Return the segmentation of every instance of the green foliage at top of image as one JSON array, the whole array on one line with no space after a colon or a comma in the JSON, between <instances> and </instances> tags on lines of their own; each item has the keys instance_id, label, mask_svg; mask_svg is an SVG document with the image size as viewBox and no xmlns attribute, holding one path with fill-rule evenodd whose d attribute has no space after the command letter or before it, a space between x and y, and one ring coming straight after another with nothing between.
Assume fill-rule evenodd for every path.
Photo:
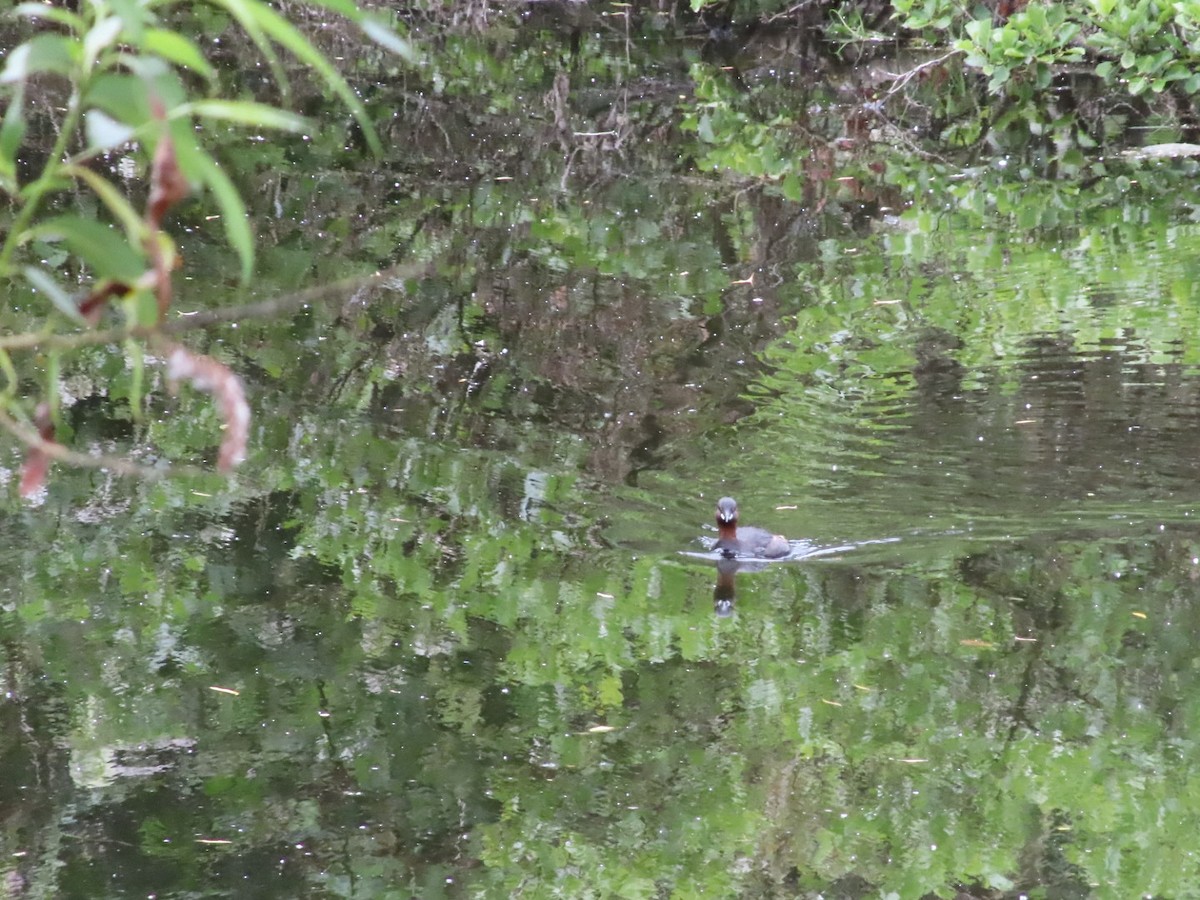
<instances>
[{"instance_id":1,"label":"green foliage at top of image","mask_svg":"<svg viewBox=\"0 0 1200 900\"><path fill-rule=\"evenodd\" d=\"M299 132L313 129L314 123L274 105L203 94L216 88L216 73L194 36L172 26L169 15L201 6L195 3L156 4L99 0L76 12L39 3L21 3L9 14L36 32L8 53L0 77L0 92L9 100L0 129L0 190L17 199L17 211L0 252L0 276L11 276L17 250L37 237L64 239L73 250L80 250L77 238L88 226L75 216L58 217L56 230L37 223L51 197L78 186L90 190L121 230L114 233L137 256L144 252L145 236L137 224L140 219L121 190L88 166L100 155L123 148L141 148L147 160L165 133L173 138L180 167L189 183L206 188L216 200L229 243L239 256L243 281L250 276L254 258L253 238L244 203L233 183L205 146L196 125L206 123ZM287 19L262 0L212 0L252 39L286 96L290 84L278 47L315 74L354 116L369 147L378 154L383 148L362 102L329 60ZM56 139L40 171L22 184L18 162L34 155L28 145L33 107L27 100L32 82L48 78L68 86L65 110L55 125ZM369 39L406 60L416 56L409 42L347 0L321 0L313 4L355 22ZM85 258L96 278L129 278L129 254L95 253Z\"/></svg>"},{"instance_id":2,"label":"green foliage at top of image","mask_svg":"<svg viewBox=\"0 0 1200 900\"><path fill-rule=\"evenodd\" d=\"M1112 100L1173 92L1191 96L1200 92L1200 3L1195 0L1087 0L1077 3L1031 1L1003 17L988 6L956 3L952 0L893 0L891 20L866 24L863 14L850 3L832 10L820 29L821 37L841 48L869 48L883 40L922 45L947 53L943 61L959 58L967 71L985 75L986 95L976 99L981 105L999 107L1006 116L1028 119L1033 130L1055 128L1046 109L1057 76L1095 76ZM791 3L754 1L733 5L734 18L769 20L791 14L795 8ZM716 5L696 0L695 10ZM1006 107L992 101L1013 101ZM699 124L704 135L704 119Z\"/></svg>"},{"instance_id":3,"label":"green foliage at top of image","mask_svg":"<svg viewBox=\"0 0 1200 900\"><path fill-rule=\"evenodd\" d=\"M1111 90L1136 96L1148 91L1158 94L1177 82L1189 95L1200 91L1200 29L1200 4L1192 0L1170 3L1153 0L1088 0L1082 3L1031 3L998 22L989 11L971 11L948 0L893 0L899 25L939 44L948 41L965 56L966 64L988 76L990 92L1048 88L1056 67L1087 61Z\"/></svg>"}]
</instances>

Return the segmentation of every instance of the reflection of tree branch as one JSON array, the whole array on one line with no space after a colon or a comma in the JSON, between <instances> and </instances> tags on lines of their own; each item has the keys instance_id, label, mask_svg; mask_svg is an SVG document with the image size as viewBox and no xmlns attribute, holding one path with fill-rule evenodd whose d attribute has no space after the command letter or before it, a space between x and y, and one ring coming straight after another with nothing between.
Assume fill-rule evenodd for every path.
<instances>
[{"instance_id":1,"label":"reflection of tree branch","mask_svg":"<svg viewBox=\"0 0 1200 900\"><path fill-rule=\"evenodd\" d=\"M1038 682L1034 669L1042 661L1044 644L1039 642L1033 647L1033 652L1029 654L1021 684L1019 695L1010 712L1011 721L1006 742L1010 744L1015 742L1018 738L1017 731L1019 726L1023 726L1031 733L1037 729L1031 720L1028 707L1034 684Z\"/></svg>"},{"instance_id":2,"label":"reflection of tree branch","mask_svg":"<svg viewBox=\"0 0 1200 900\"><path fill-rule=\"evenodd\" d=\"M0 337L0 352L38 348L71 349L101 344L117 343L130 338L145 340L152 348L165 354L173 348L184 354L190 366L186 375L196 387L214 394L220 406L223 395L228 401L229 392L221 388L220 372L207 367L196 368L206 358L194 356L166 339L166 336L218 324L265 318L345 296L349 293L393 280L417 276L425 270L425 264L409 263L393 266L368 276L350 278L254 303L197 313L152 326L131 326L70 334L56 334L47 330ZM26 473L22 482L23 495L44 484L47 461L56 461L73 467L100 469L146 480L209 474L206 470L186 465L142 466L125 457L75 452L52 439L52 429L45 435L12 417L8 411L0 405L0 430L6 431L27 448ZM223 441L222 454L244 452L245 431L233 446ZM223 415L227 429L231 424L231 415L227 409ZM230 460L218 468L229 468Z\"/></svg>"},{"instance_id":3,"label":"reflection of tree branch","mask_svg":"<svg viewBox=\"0 0 1200 900\"><path fill-rule=\"evenodd\" d=\"M892 79L893 83L886 93L889 96L904 88L911 79L926 69L934 67L963 52L957 49L953 49L939 57L920 63L907 71L896 75L887 74Z\"/></svg>"},{"instance_id":4,"label":"reflection of tree branch","mask_svg":"<svg viewBox=\"0 0 1200 900\"><path fill-rule=\"evenodd\" d=\"M814 5L817 0L802 0L783 11L772 15L764 20L764 24L772 24L781 19L790 18Z\"/></svg>"},{"instance_id":5,"label":"reflection of tree branch","mask_svg":"<svg viewBox=\"0 0 1200 900\"><path fill-rule=\"evenodd\" d=\"M205 475L213 475L211 471L189 466L172 466L153 467L141 466L125 457L102 454L89 454L74 452L56 441L43 439L36 431L15 420L4 410L0 408L0 427L15 437L20 442L54 460L74 467L85 468L106 469L120 475L137 477L147 480L155 480L169 477Z\"/></svg>"},{"instance_id":6,"label":"reflection of tree branch","mask_svg":"<svg viewBox=\"0 0 1200 900\"><path fill-rule=\"evenodd\" d=\"M388 281L416 276L425 270L425 264L408 263L394 266L367 276L358 276L253 303L207 311L174 319L159 326L133 326L67 334L57 334L41 331L0 337L0 351L24 350L38 348L68 350L86 346L119 342L132 337L146 339L163 334L177 334L217 324L268 318L309 305L339 298L350 292Z\"/></svg>"}]
</instances>

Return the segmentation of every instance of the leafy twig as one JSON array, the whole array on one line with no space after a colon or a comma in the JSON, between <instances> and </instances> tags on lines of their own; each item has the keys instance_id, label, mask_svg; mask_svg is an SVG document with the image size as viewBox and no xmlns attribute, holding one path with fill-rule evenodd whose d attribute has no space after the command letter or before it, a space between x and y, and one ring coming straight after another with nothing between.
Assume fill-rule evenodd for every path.
<instances>
[{"instance_id":1,"label":"leafy twig","mask_svg":"<svg viewBox=\"0 0 1200 900\"><path fill-rule=\"evenodd\" d=\"M108 470L120 475L137 477L147 480L156 480L168 477L211 475L211 471L185 465L143 466L133 462L126 457L103 454L90 454L73 451L58 442L44 438L38 431L23 424L12 418L6 410L0 407L0 429L6 431L32 451L42 454L52 460L76 467Z\"/></svg>"},{"instance_id":2,"label":"leafy twig","mask_svg":"<svg viewBox=\"0 0 1200 900\"><path fill-rule=\"evenodd\" d=\"M300 309L310 305L344 298L347 294L381 283L418 276L426 270L426 264L407 263L397 265L366 276L355 276L301 291L247 304L190 314L186 314L157 326L131 326L64 334L46 331L0 336L0 352L39 349L73 350L82 347L121 342L130 338L148 339L160 334L180 334L214 325L235 323L253 319L268 319L289 311Z\"/></svg>"}]
</instances>

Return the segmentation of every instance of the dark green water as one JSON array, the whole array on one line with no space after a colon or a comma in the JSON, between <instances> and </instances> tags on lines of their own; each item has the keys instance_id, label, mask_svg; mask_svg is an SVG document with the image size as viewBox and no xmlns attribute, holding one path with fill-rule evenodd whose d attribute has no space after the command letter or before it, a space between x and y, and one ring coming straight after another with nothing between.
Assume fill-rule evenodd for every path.
<instances>
[{"instance_id":1,"label":"dark green water","mask_svg":"<svg viewBox=\"0 0 1200 900\"><path fill-rule=\"evenodd\" d=\"M318 140L310 158L269 144L229 151L241 187L261 202L260 297L404 262L416 273L278 318L191 336L244 375L256 411L250 459L234 478L140 483L59 468L35 504L6 500L0 626L5 681L0 778L7 897L955 897L1200 897L1196 586L1200 583L1200 370L1199 230L1186 200L1193 174L1164 167L1118 206L1082 188L1061 224L918 199L902 217L864 210L836 191L810 205L689 169L696 138L670 130L657 147L564 149L547 113L520 117L555 71L524 46L472 157L463 121L438 116L483 51L466 41L432 64L455 76L440 96L413 74L393 156L375 165ZM124 407L122 348L101 348L64 376L76 446L204 462L219 428L204 399L154 390L141 420ZM736 495L746 520L842 552L736 572L732 615L714 614L715 566L682 554L707 548L716 497ZM232 265L196 210L177 302L181 311L246 301L220 273ZM642 62L661 86L700 62L690 41ZM628 115L641 122L663 114L654 94L639 94ZM625 56L610 50L605 76L628 88Z\"/></svg>"}]
</instances>

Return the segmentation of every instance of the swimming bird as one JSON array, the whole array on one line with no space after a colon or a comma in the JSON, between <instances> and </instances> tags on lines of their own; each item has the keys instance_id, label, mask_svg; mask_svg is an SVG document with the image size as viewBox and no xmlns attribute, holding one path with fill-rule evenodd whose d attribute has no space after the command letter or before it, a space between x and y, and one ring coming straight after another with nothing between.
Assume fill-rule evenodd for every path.
<instances>
[{"instance_id":1,"label":"swimming bird","mask_svg":"<svg viewBox=\"0 0 1200 900\"><path fill-rule=\"evenodd\" d=\"M736 501L730 497L723 497L718 501L716 509L716 522L718 529L718 538L712 549L721 551L726 558L742 555L764 558L778 558L788 555L792 550L787 540L783 535L775 534L761 528L750 526L738 527L738 509Z\"/></svg>"}]
</instances>

